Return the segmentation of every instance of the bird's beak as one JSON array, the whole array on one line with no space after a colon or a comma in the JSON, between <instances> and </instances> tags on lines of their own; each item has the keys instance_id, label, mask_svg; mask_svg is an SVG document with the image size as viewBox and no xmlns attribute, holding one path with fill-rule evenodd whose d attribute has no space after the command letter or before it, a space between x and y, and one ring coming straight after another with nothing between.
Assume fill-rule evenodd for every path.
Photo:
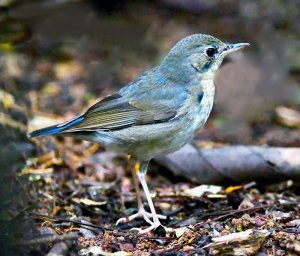
<instances>
[{"instance_id":1,"label":"bird's beak","mask_svg":"<svg viewBox=\"0 0 300 256\"><path fill-rule=\"evenodd\" d=\"M221 56L225 56L230 53L237 51L247 46L251 46L250 45L249 43L237 43L235 44L227 44L225 48L223 50L221 54Z\"/></svg>"}]
</instances>

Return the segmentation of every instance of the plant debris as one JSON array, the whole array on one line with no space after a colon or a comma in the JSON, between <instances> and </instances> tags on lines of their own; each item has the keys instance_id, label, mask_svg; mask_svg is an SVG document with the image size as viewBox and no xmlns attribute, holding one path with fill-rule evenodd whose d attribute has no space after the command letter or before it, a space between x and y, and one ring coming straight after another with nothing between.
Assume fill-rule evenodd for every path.
<instances>
[{"instance_id":1,"label":"plant debris","mask_svg":"<svg viewBox=\"0 0 300 256\"><path fill-rule=\"evenodd\" d=\"M163 185L168 180L155 179L151 178L151 187L155 187L155 203L157 208L169 218L162 223L174 230L161 237L156 231L143 235L135 234L130 228L148 225L142 220L138 220L115 227L115 221L124 214L129 215L136 210L136 204L133 186L129 176L131 165L130 161L116 154L105 160L97 171L90 167L97 157L87 159L84 155L80 156L75 152L79 142L72 141L68 143L74 143L72 153L51 152L39 158L28 160L27 166L21 174L31 181L31 187L30 195L39 206L36 213L32 212L37 227L51 229L55 235L64 237L69 234L77 234L73 239L82 255L159 255L176 253L189 254L230 255L251 255L259 252L270 254L275 250L296 253L299 248L300 237L299 210L300 197L290 191L276 192L261 192L255 183L228 187L202 185L194 188L190 183L179 183L171 188ZM28 240L23 244L40 244L44 240ZM119 163L117 176L111 168L113 164ZM72 159L77 161L75 167ZM67 147L64 143L59 147ZM54 239L53 243L61 240ZM108 151L104 154L110 155Z\"/></svg>"}]
</instances>

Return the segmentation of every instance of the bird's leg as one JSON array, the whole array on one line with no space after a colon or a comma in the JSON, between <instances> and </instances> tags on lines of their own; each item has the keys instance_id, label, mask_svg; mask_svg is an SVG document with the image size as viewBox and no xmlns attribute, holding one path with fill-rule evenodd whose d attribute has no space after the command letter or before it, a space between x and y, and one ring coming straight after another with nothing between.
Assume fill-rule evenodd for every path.
<instances>
[{"instance_id":1,"label":"bird's leg","mask_svg":"<svg viewBox=\"0 0 300 256\"><path fill-rule=\"evenodd\" d=\"M134 186L135 186L137 200L138 206L138 212L130 216L121 218L116 222L116 225L120 224L118 223L123 223L128 222L135 219L135 218L142 217L146 220L145 221L152 225L154 223L149 219L148 215L149 213L145 211L142 201L141 195L138 183L137 174L138 171L140 167L140 163L139 162L135 164L135 169L131 169L132 174L134 182Z\"/></svg>"},{"instance_id":2,"label":"bird's leg","mask_svg":"<svg viewBox=\"0 0 300 256\"><path fill-rule=\"evenodd\" d=\"M149 208L150 206L151 213L146 213L148 214L152 217L153 221L154 222L149 224L151 225L149 228L142 230L143 229L133 228L141 233L146 233L154 229L162 225L161 224L159 218L166 219L166 216L160 215L159 215L156 213L154 205L148 188L145 177L146 174L149 161L146 162L142 162L139 170L137 173L137 175L140 181L146 196L148 202Z\"/></svg>"},{"instance_id":3,"label":"bird's leg","mask_svg":"<svg viewBox=\"0 0 300 256\"><path fill-rule=\"evenodd\" d=\"M138 209L143 208L142 199L140 191L137 177L137 173L140 167L140 163L138 163L140 162L136 163L134 171L132 168L131 170L134 182L134 183L136 194L138 206Z\"/></svg>"},{"instance_id":4,"label":"bird's leg","mask_svg":"<svg viewBox=\"0 0 300 256\"><path fill-rule=\"evenodd\" d=\"M140 167L140 163L137 163L135 166L135 170L132 169L132 174L134 182L134 184L136 192L138 207L138 211L137 213L127 217L120 218L116 223L117 224L127 222L139 217L143 217L145 221L151 225L151 226L155 223L148 218L153 218L153 214L146 211L142 203L142 200L140 191L137 178L137 173L139 173ZM162 219L166 219L166 216L162 215L157 215L157 217Z\"/></svg>"},{"instance_id":5,"label":"bird's leg","mask_svg":"<svg viewBox=\"0 0 300 256\"><path fill-rule=\"evenodd\" d=\"M145 162L141 164L141 167L137 174L142 186L148 202L153 219L153 225L157 227L161 225L161 224L157 215L155 209L150 193L147 185L145 177L147 171L148 163L150 162Z\"/></svg>"}]
</instances>

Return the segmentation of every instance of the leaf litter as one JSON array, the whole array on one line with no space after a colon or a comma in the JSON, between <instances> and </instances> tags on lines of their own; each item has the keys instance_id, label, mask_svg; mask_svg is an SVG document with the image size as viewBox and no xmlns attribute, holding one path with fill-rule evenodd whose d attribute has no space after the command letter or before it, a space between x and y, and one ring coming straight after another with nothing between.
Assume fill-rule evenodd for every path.
<instances>
[{"instance_id":1,"label":"leaf litter","mask_svg":"<svg viewBox=\"0 0 300 256\"><path fill-rule=\"evenodd\" d=\"M31 183L30 195L35 203L36 207L31 213L39 230L47 228L51 229L56 236L64 236L74 232L78 235L72 239L81 255L253 255L257 253L283 255L287 252L294 256L299 252L300 232L299 196L292 192L293 185L287 186L288 190L269 192L264 192L263 187L258 187L255 183L229 187L203 185L195 186L187 182L180 182L170 186L170 181L165 177L159 177L150 171L150 187L154 188L155 204L159 212L166 214L169 218L162 223L175 231L167 234L158 230L145 235L140 235L130 231L132 227L147 226L143 220L138 220L115 227L115 222L118 218L136 211L136 201L129 170L134 166L125 156L110 152L97 147L97 153L91 158L89 153L84 154L83 151L94 153L93 144L73 140L63 143L57 139L53 139L57 145L57 149L36 158L29 159L26 166L20 175L27 176ZM282 184L278 188L284 188L287 184ZM58 242L54 239L53 244Z\"/></svg>"}]
</instances>

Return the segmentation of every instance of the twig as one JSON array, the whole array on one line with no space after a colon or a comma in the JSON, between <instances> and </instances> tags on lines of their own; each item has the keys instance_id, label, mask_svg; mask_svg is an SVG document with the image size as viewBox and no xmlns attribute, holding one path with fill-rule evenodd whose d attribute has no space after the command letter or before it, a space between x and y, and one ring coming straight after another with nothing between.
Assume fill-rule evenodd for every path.
<instances>
[{"instance_id":1,"label":"twig","mask_svg":"<svg viewBox=\"0 0 300 256\"><path fill-rule=\"evenodd\" d=\"M77 221L67 219L55 216L48 216L43 214L37 213L29 213L32 215L38 217L50 219L55 221L68 222L76 224L82 226L86 226L95 228L100 229L103 233L106 230L113 231L114 229L109 228L105 228L92 224L88 223L84 223Z\"/></svg>"},{"instance_id":2,"label":"twig","mask_svg":"<svg viewBox=\"0 0 300 256\"><path fill-rule=\"evenodd\" d=\"M148 240L171 240L169 241L174 240L178 239L175 237L159 237L157 236L151 237L144 235L139 235L138 233L137 237L142 238L144 238Z\"/></svg>"},{"instance_id":3,"label":"twig","mask_svg":"<svg viewBox=\"0 0 300 256\"><path fill-rule=\"evenodd\" d=\"M276 228L271 231L278 231L276 232L280 231L283 232L296 234L300 234L300 228Z\"/></svg>"},{"instance_id":4,"label":"twig","mask_svg":"<svg viewBox=\"0 0 300 256\"><path fill-rule=\"evenodd\" d=\"M19 246L32 245L34 245L48 243L59 242L67 240L77 239L78 238L78 234L76 233L69 233L60 236L58 235L52 235L44 237L40 237L28 240L24 240L18 241L12 244Z\"/></svg>"},{"instance_id":5,"label":"twig","mask_svg":"<svg viewBox=\"0 0 300 256\"><path fill-rule=\"evenodd\" d=\"M245 209L237 210L232 210L232 211L228 213L217 217L212 219L208 219L208 220L202 223L197 224L194 226L195 230L197 230L207 224L211 223L211 222L220 220L224 218L226 218L233 215L247 212L252 211L257 211L263 209L264 209L270 206L271 205L265 205L258 207L254 207Z\"/></svg>"}]
</instances>

